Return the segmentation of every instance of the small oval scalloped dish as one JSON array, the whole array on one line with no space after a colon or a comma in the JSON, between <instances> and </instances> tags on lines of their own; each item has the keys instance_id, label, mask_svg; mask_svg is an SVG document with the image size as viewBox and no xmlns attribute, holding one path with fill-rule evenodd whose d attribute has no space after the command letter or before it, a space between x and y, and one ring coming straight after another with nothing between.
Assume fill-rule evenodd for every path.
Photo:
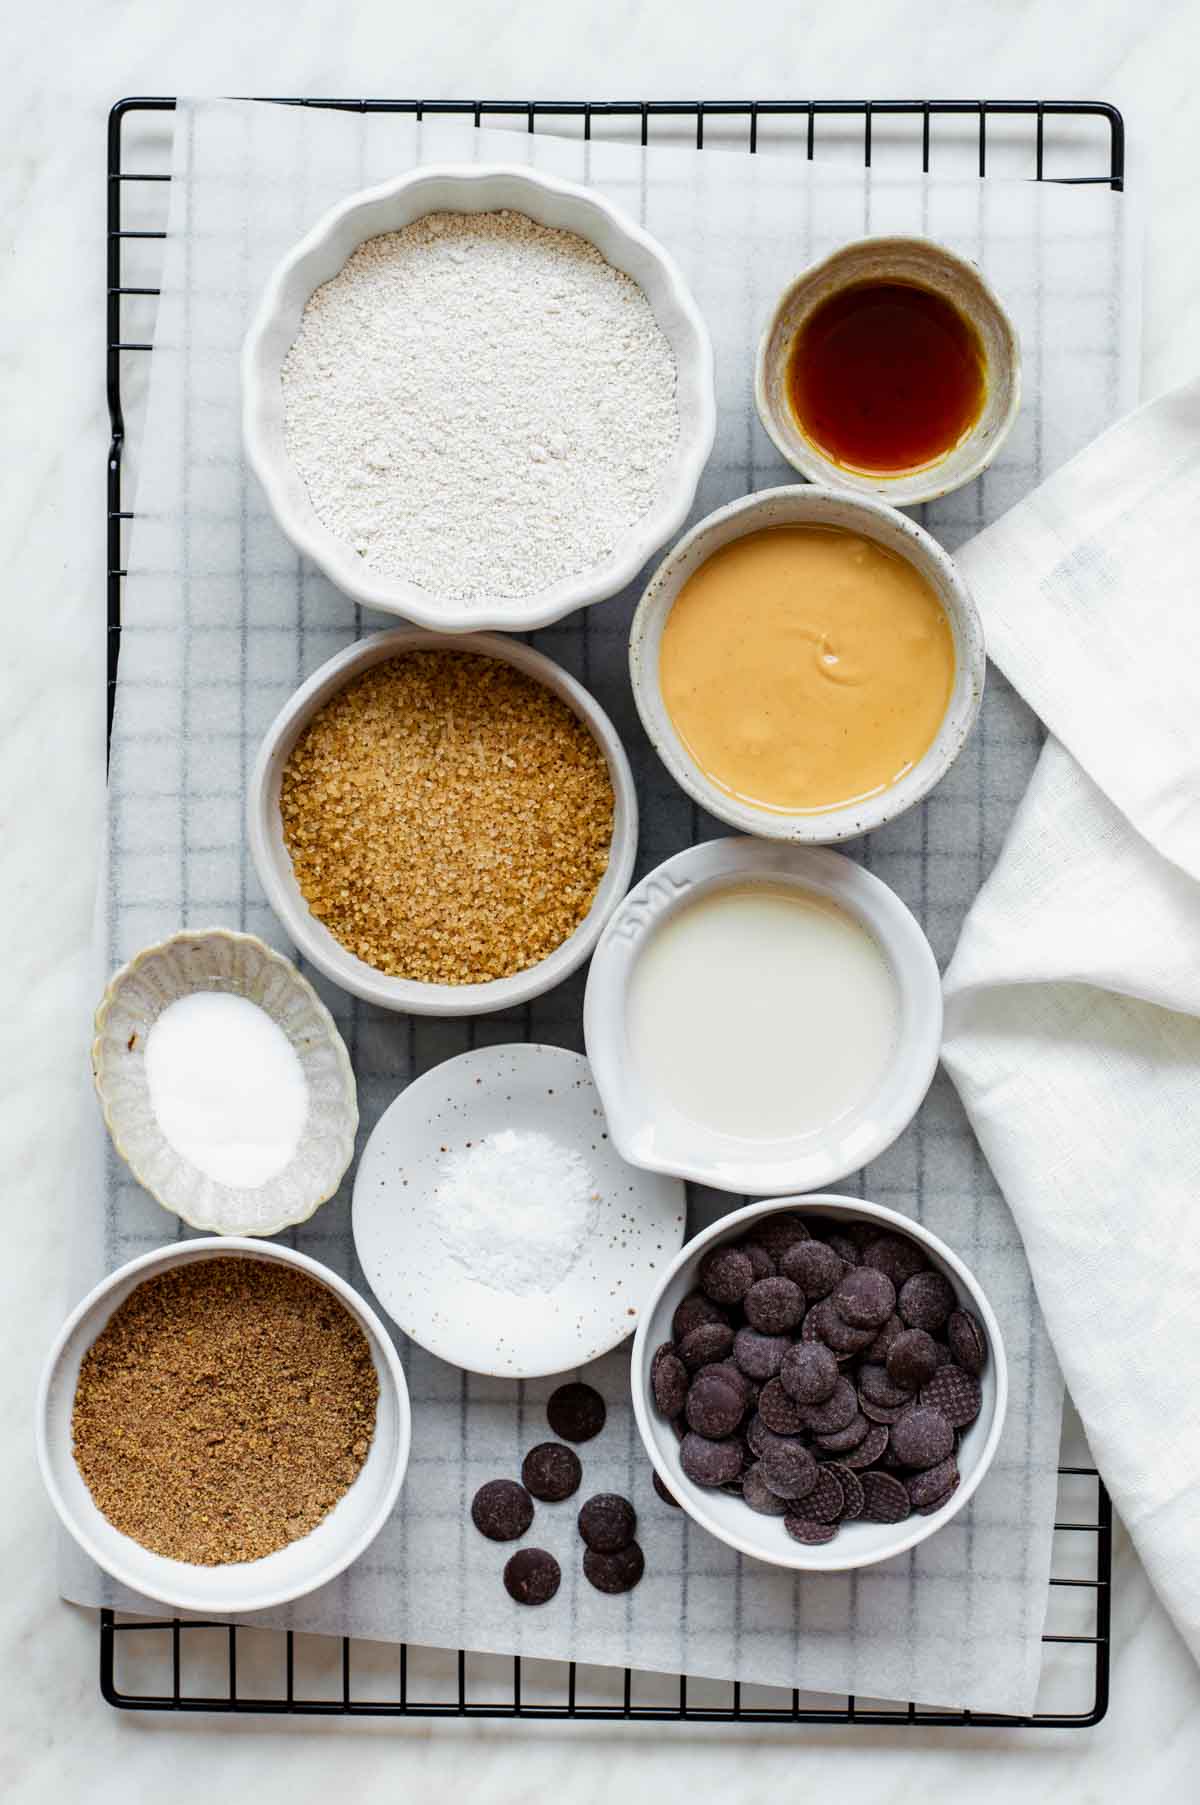
<instances>
[{"instance_id":1,"label":"small oval scalloped dish","mask_svg":"<svg viewBox=\"0 0 1200 1805\"><path fill-rule=\"evenodd\" d=\"M305 1220L336 1192L353 1155L358 1116L355 1080L346 1049L331 1015L309 983L288 960L255 936L221 928L179 933L144 950L113 976L97 1009L92 1054L93 1074L104 1118L115 1148L138 1180L161 1205L194 1228L222 1235L271 1235ZM296 1151L280 1172L258 1187L237 1187L217 1182L188 1161L166 1139L152 1105L145 1061L146 1042L157 1018L177 999L202 991L229 993L255 1003L283 1032L299 1060L308 1095L308 1109Z\"/></svg>"}]
</instances>

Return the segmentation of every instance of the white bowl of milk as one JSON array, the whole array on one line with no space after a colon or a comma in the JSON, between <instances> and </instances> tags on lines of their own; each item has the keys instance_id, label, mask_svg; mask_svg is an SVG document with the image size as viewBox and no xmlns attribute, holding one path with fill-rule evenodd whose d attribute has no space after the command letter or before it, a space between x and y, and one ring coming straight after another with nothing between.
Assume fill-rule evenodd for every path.
<instances>
[{"instance_id":1,"label":"white bowl of milk","mask_svg":"<svg viewBox=\"0 0 1200 1805\"><path fill-rule=\"evenodd\" d=\"M588 978L584 1015L587 1052L615 1145L629 1163L739 1194L773 1196L822 1188L869 1163L903 1132L925 1096L936 1067L942 1027L941 983L931 948L915 918L888 886L839 853L747 838L728 838L695 845L657 867L627 895L599 941Z\"/></svg>"}]
</instances>

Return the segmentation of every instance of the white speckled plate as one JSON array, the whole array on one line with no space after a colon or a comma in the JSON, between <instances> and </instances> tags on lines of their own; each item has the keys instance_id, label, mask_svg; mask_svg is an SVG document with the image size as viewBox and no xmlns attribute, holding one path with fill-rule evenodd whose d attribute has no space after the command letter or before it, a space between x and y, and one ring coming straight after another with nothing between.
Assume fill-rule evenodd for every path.
<instances>
[{"instance_id":1,"label":"white speckled plate","mask_svg":"<svg viewBox=\"0 0 1200 1805\"><path fill-rule=\"evenodd\" d=\"M685 1238L685 1189L679 1180L633 1168L614 1150L586 1058L553 1046L516 1044L475 1050L445 1062L409 1085L384 1114L369 1138L358 1167L353 1197L353 1232L359 1260L380 1304L404 1332L437 1357L474 1372L510 1378L529 1378L569 1370L612 1349L636 1328L643 1306ZM481 1282L450 1252L438 1227L434 1193L448 1153L505 1130L547 1135L585 1160L600 1196L594 1226L570 1270L547 1292L514 1294Z\"/></svg>"}]
</instances>

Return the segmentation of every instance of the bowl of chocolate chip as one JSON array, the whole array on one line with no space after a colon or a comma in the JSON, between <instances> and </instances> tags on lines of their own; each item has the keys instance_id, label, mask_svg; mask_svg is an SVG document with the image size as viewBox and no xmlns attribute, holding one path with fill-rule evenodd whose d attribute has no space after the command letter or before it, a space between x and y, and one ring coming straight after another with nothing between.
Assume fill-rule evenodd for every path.
<instances>
[{"instance_id":1,"label":"bowl of chocolate chip","mask_svg":"<svg viewBox=\"0 0 1200 1805\"><path fill-rule=\"evenodd\" d=\"M632 1396L639 1430L659 1479L698 1525L743 1554L789 1569L831 1572L876 1564L904 1553L943 1527L965 1506L987 1474L1002 1432L1007 1402L1007 1365L997 1318L976 1279L948 1246L912 1219L878 1205L834 1194L753 1203L723 1218L685 1245L642 1314L632 1353Z\"/></svg>"}]
</instances>

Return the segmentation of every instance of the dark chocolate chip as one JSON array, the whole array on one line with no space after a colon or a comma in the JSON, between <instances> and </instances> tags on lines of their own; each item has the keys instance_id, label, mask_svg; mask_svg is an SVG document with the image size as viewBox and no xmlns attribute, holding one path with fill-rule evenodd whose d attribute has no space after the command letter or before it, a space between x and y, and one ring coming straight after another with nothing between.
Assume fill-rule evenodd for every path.
<instances>
[{"instance_id":1,"label":"dark chocolate chip","mask_svg":"<svg viewBox=\"0 0 1200 1805\"><path fill-rule=\"evenodd\" d=\"M878 1331L892 1314L896 1300L895 1287L885 1274L869 1267L859 1267L848 1270L833 1293L834 1306L842 1320L853 1328Z\"/></svg>"},{"instance_id":2,"label":"dark chocolate chip","mask_svg":"<svg viewBox=\"0 0 1200 1805\"><path fill-rule=\"evenodd\" d=\"M743 1307L749 1325L767 1335L785 1334L799 1325L804 1313L804 1296L798 1285L785 1277L777 1276L755 1281L744 1296Z\"/></svg>"},{"instance_id":3,"label":"dark chocolate chip","mask_svg":"<svg viewBox=\"0 0 1200 1805\"><path fill-rule=\"evenodd\" d=\"M834 1390L828 1399L821 1403L804 1407L805 1426L815 1435L828 1435L847 1428L859 1412L859 1400L854 1386L848 1378L839 1374Z\"/></svg>"},{"instance_id":4,"label":"dark chocolate chip","mask_svg":"<svg viewBox=\"0 0 1200 1805\"><path fill-rule=\"evenodd\" d=\"M887 1355L886 1374L893 1385L911 1393L927 1383L937 1369L937 1345L928 1331L918 1328L904 1330L896 1339ZM887 1403L887 1399L881 1396L878 1401Z\"/></svg>"},{"instance_id":5,"label":"dark chocolate chip","mask_svg":"<svg viewBox=\"0 0 1200 1805\"><path fill-rule=\"evenodd\" d=\"M606 1419L606 1406L603 1398L594 1388L584 1382L569 1382L553 1391L547 1402L546 1411L549 1424L556 1435L567 1441L578 1443L591 1439L603 1429Z\"/></svg>"},{"instance_id":6,"label":"dark chocolate chip","mask_svg":"<svg viewBox=\"0 0 1200 1805\"><path fill-rule=\"evenodd\" d=\"M893 1313L864 1351L864 1359L874 1363L884 1364L891 1349L900 1335L905 1332L905 1326L898 1314Z\"/></svg>"},{"instance_id":7,"label":"dark chocolate chip","mask_svg":"<svg viewBox=\"0 0 1200 1805\"><path fill-rule=\"evenodd\" d=\"M904 1283L899 1293L898 1312L909 1327L920 1328L933 1332L943 1327L956 1304L956 1297L952 1286L942 1273L931 1270L916 1273Z\"/></svg>"},{"instance_id":8,"label":"dark chocolate chip","mask_svg":"<svg viewBox=\"0 0 1200 1805\"><path fill-rule=\"evenodd\" d=\"M804 1427L800 1406L787 1394L779 1376L767 1382L763 1388L758 1399L758 1413L762 1421L772 1432L782 1435L795 1435L800 1433Z\"/></svg>"},{"instance_id":9,"label":"dark chocolate chip","mask_svg":"<svg viewBox=\"0 0 1200 1805\"><path fill-rule=\"evenodd\" d=\"M861 1252L852 1237L843 1231L833 1227L822 1233L822 1238L838 1256L846 1266L855 1266L861 1263Z\"/></svg>"},{"instance_id":10,"label":"dark chocolate chip","mask_svg":"<svg viewBox=\"0 0 1200 1805\"><path fill-rule=\"evenodd\" d=\"M655 1470L652 1475L652 1483L655 1491L661 1500L669 1506L678 1509L682 1508L680 1504Z\"/></svg>"},{"instance_id":11,"label":"dark chocolate chip","mask_svg":"<svg viewBox=\"0 0 1200 1805\"><path fill-rule=\"evenodd\" d=\"M847 1455L862 1444L873 1426L862 1412L858 1411L847 1426L842 1430L814 1436L814 1445L823 1453Z\"/></svg>"},{"instance_id":12,"label":"dark chocolate chip","mask_svg":"<svg viewBox=\"0 0 1200 1805\"><path fill-rule=\"evenodd\" d=\"M561 1570L558 1562L552 1554L542 1548L528 1547L516 1552L506 1564L503 1573L503 1581L506 1591L515 1602L531 1606L543 1604L553 1598L559 1588L561 1577Z\"/></svg>"},{"instance_id":13,"label":"dark chocolate chip","mask_svg":"<svg viewBox=\"0 0 1200 1805\"><path fill-rule=\"evenodd\" d=\"M906 1486L891 1474L877 1471L866 1471L859 1476L864 1495L863 1520L888 1524L901 1522L910 1515L911 1509Z\"/></svg>"},{"instance_id":14,"label":"dark chocolate chip","mask_svg":"<svg viewBox=\"0 0 1200 1805\"><path fill-rule=\"evenodd\" d=\"M684 1409L689 1381L687 1369L671 1344L664 1344L655 1354L651 1367L651 1385L657 1408L665 1417L674 1418Z\"/></svg>"},{"instance_id":15,"label":"dark chocolate chip","mask_svg":"<svg viewBox=\"0 0 1200 1805\"><path fill-rule=\"evenodd\" d=\"M920 1399L921 1405L935 1409L943 1415L953 1428L963 1428L975 1421L980 1412L982 1398L980 1382L978 1378L953 1363L941 1367L921 1390Z\"/></svg>"},{"instance_id":16,"label":"dark chocolate chip","mask_svg":"<svg viewBox=\"0 0 1200 1805\"><path fill-rule=\"evenodd\" d=\"M744 1435L746 1444L751 1454L756 1460L760 1458L764 1448L773 1433L760 1415L754 1414L745 1425Z\"/></svg>"},{"instance_id":17,"label":"dark chocolate chip","mask_svg":"<svg viewBox=\"0 0 1200 1805\"><path fill-rule=\"evenodd\" d=\"M906 1467L924 1470L945 1459L954 1450L954 1432L949 1422L937 1409L920 1406L907 1412L890 1430L891 1445L898 1459Z\"/></svg>"},{"instance_id":18,"label":"dark chocolate chip","mask_svg":"<svg viewBox=\"0 0 1200 1805\"><path fill-rule=\"evenodd\" d=\"M941 1508L953 1495L958 1488L958 1478L938 1497L932 1500L927 1504L917 1507L918 1513L924 1516L932 1515Z\"/></svg>"},{"instance_id":19,"label":"dark chocolate chip","mask_svg":"<svg viewBox=\"0 0 1200 1805\"><path fill-rule=\"evenodd\" d=\"M731 1379L711 1368L704 1368L693 1378L687 1397L685 1413L689 1428L713 1440L720 1440L733 1433L742 1419L745 1409L745 1394Z\"/></svg>"},{"instance_id":20,"label":"dark chocolate chip","mask_svg":"<svg viewBox=\"0 0 1200 1805\"><path fill-rule=\"evenodd\" d=\"M840 1481L829 1466L819 1469L817 1481L811 1491L805 1495L803 1502L803 1512L806 1517L820 1521L837 1522L843 1514L844 1494Z\"/></svg>"},{"instance_id":21,"label":"dark chocolate chip","mask_svg":"<svg viewBox=\"0 0 1200 1805\"><path fill-rule=\"evenodd\" d=\"M754 1239L746 1239L738 1245L750 1260L754 1281L775 1275L777 1270L776 1262L762 1245Z\"/></svg>"},{"instance_id":22,"label":"dark chocolate chip","mask_svg":"<svg viewBox=\"0 0 1200 1805\"><path fill-rule=\"evenodd\" d=\"M713 1441L691 1430L684 1438L680 1446L680 1460L683 1471L694 1483L709 1487L721 1486L740 1476L744 1462L744 1454L741 1442L736 1440Z\"/></svg>"},{"instance_id":23,"label":"dark chocolate chip","mask_svg":"<svg viewBox=\"0 0 1200 1805\"><path fill-rule=\"evenodd\" d=\"M946 1326L946 1334L951 1353L959 1366L971 1375L978 1376L985 1366L987 1357L987 1341L981 1324L971 1312L958 1309L952 1311Z\"/></svg>"},{"instance_id":24,"label":"dark chocolate chip","mask_svg":"<svg viewBox=\"0 0 1200 1805\"><path fill-rule=\"evenodd\" d=\"M580 1535L588 1547L603 1553L613 1553L633 1542L637 1525L636 1513L631 1503L621 1495L612 1493L593 1494L585 1503L578 1514L578 1527Z\"/></svg>"},{"instance_id":25,"label":"dark chocolate chip","mask_svg":"<svg viewBox=\"0 0 1200 1805\"><path fill-rule=\"evenodd\" d=\"M861 1517L865 1504L865 1497L859 1474L844 1463L830 1463L824 1470L836 1475L842 1490L843 1500L838 1521L854 1521Z\"/></svg>"},{"instance_id":26,"label":"dark chocolate chip","mask_svg":"<svg viewBox=\"0 0 1200 1805\"><path fill-rule=\"evenodd\" d=\"M888 1232L877 1236L867 1244L862 1253L863 1264L884 1273L898 1291L909 1278L926 1269L928 1262L920 1246L908 1237Z\"/></svg>"},{"instance_id":27,"label":"dark chocolate chip","mask_svg":"<svg viewBox=\"0 0 1200 1805\"><path fill-rule=\"evenodd\" d=\"M799 1440L772 1436L764 1445L759 1464L761 1476L770 1489L780 1496L789 1499L804 1497L816 1485L820 1470L811 1452Z\"/></svg>"},{"instance_id":28,"label":"dark chocolate chip","mask_svg":"<svg viewBox=\"0 0 1200 1805\"><path fill-rule=\"evenodd\" d=\"M784 1358L792 1343L787 1335L766 1335L752 1328L744 1327L738 1330L733 1342L733 1357L739 1368L753 1380L766 1381L779 1373Z\"/></svg>"},{"instance_id":29,"label":"dark chocolate chip","mask_svg":"<svg viewBox=\"0 0 1200 1805\"><path fill-rule=\"evenodd\" d=\"M885 1458L889 1447L889 1429L885 1426L872 1424L866 1436L852 1451L842 1454L839 1464L847 1466L854 1470L866 1470Z\"/></svg>"},{"instance_id":30,"label":"dark chocolate chip","mask_svg":"<svg viewBox=\"0 0 1200 1805\"><path fill-rule=\"evenodd\" d=\"M798 1216L789 1212L780 1212L757 1220L752 1231L754 1240L760 1244L777 1265L786 1249L808 1239L808 1230Z\"/></svg>"},{"instance_id":31,"label":"dark chocolate chip","mask_svg":"<svg viewBox=\"0 0 1200 1805\"><path fill-rule=\"evenodd\" d=\"M760 1514L770 1516L784 1516L790 1507L786 1500L782 1499L768 1487L762 1475L759 1465L755 1464L746 1471L743 1477L742 1497L750 1508Z\"/></svg>"},{"instance_id":32,"label":"dark chocolate chip","mask_svg":"<svg viewBox=\"0 0 1200 1805\"><path fill-rule=\"evenodd\" d=\"M846 1270L845 1264L829 1246L823 1242L811 1239L791 1246L780 1258L779 1272L798 1285L808 1301L817 1301L831 1294Z\"/></svg>"},{"instance_id":33,"label":"dark chocolate chip","mask_svg":"<svg viewBox=\"0 0 1200 1805\"><path fill-rule=\"evenodd\" d=\"M784 1528L794 1540L807 1545L818 1545L831 1541L837 1532L837 1524L818 1521L790 1514L784 1517Z\"/></svg>"},{"instance_id":34,"label":"dark chocolate chip","mask_svg":"<svg viewBox=\"0 0 1200 1805\"><path fill-rule=\"evenodd\" d=\"M902 1406L888 1407L877 1405L870 1399L860 1394L860 1407L864 1415L868 1417L872 1423L889 1426L896 1424L902 1417L910 1412L916 1405L916 1397L910 1397Z\"/></svg>"},{"instance_id":35,"label":"dark chocolate chip","mask_svg":"<svg viewBox=\"0 0 1200 1805\"><path fill-rule=\"evenodd\" d=\"M756 1402L760 1388L758 1384L741 1371L733 1359L730 1358L701 1369L702 1373L718 1374L724 1377L736 1386L748 1407Z\"/></svg>"},{"instance_id":36,"label":"dark chocolate chip","mask_svg":"<svg viewBox=\"0 0 1200 1805\"><path fill-rule=\"evenodd\" d=\"M684 1364L690 1372L694 1372L704 1365L724 1360L734 1346L734 1331L728 1323L707 1323L698 1326L690 1331L678 1345L678 1353Z\"/></svg>"},{"instance_id":37,"label":"dark chocolate chip","mask_svg":"<svg viewBox=\"0 0 1200 1805\"><path fill-rule=\"evenodd\" d=\"M749 1256L734 1245L719 1245L710 1249L700 1262L697 1275L699 1286L706 1296L718 1303L728 1305L740 1302L752 1285L755 1276Z\"/></svg>"},{"instance_id":38,"label":"dark chocolate chip","mask_svg":"<svg viewBox=\"0 0 1200 1805\"><path fill-rule=\"evenodd\" d=\"M507 1479L497 1479L485 1483L477 1490L471 1505L472 1520L481 1534L494 1541L506 1541L520 1538L528 1529L534 1517L534 1502L524 1486Z\"/></svg>"},{"instance_id":39,"label":"dark chocolate chip","mask_svg":"<svg viewBox=\"0 0 1200 1805\"><path fill-rule=\"evenodd\" d=\"M638 1584L644 1573L644 1555L638 1543L634 1541L614 1553L605 1553L589 1548L585 1552L583 1558L583 1572L590 1583L602 1593L617 1595L630 1591Z\"/></svg>"},{"instance_id":40,"label":"dark chocolate chip","mask_svg":"<svg viewBox=\"0 0 1200 1805\"><path fill-rule=\"evenodd\" d=\"M814 1336L838 1354L850 1355L862 1351L874 1338L874 1330L857 1328L844 1322L836 1310L832 1299L828 1298L812 1305L804 1320L803 1339L809 1339L809 1327L813 1326Z\"/></svg>"},{"instance_id":41,"label":"dark chocolate chip","mask_svg":"<svg viewBox=\"0 0 1200 1805\"><path fill-rule=\"evenodd\" d=\"M546 1442L537 1445L527 1453L522 1465L522 1482L534 1498L547 1502L560 1502L573 1494L581 1484L582 1468L579 1458L571 1448L557 1442Z\"/></svg>"},{"instance_id":42,"label":"dark chocolate chip","mask_svg":"<svg viewBox=\"0 0 1200 1805\"><path fill-rule=\"evenodd\" d=\"M922 1509L949 1494L956 1484L959 1476L956 1460L953 1454L934 1466L916 1474L906 1481L910 1501L914 1509Z\"/></svg>"},{"instance_id":43,"label":"dark chocolate chip","mask_svg":"<svg viewBox=\"0 0 1200 1805\"><path fill-rule=\"evenodd\" d=\"M699 1291L693 1291L683 1298L673 1314L672 1335L676 1346L694 1329L706 1323L727 1323L729 1319L726 1311Z\"/></svg>"},{"instance_id":44,"label":"dark chocolate chip","mask_svg":"<svg viewBox=\"0 0 1200 1805\"><path fill-rule=\"evenodd\" d=\"M857 1381L859 1393L862 1398L885 1409L900 1407L913 1402L914 1388L894 1381L886 1366L873 1362L865 1362L858 1370Z\"/></svg>"},{"instance_id":45,"label":"dark chocolate chip","mask_svg":"<svg viewBox=\"0 0 1200 1805\"><path fill-rule=\"evenodd\" d=\"M819 1342L807 1343L802 1341L788 1349L783 1358L779 1378L783 1390L798 1403L808 1405L822 1403L832 1395L838 1382L838 1371L836 1358L828 1347Z\"/></svg>"}]
</instances>

